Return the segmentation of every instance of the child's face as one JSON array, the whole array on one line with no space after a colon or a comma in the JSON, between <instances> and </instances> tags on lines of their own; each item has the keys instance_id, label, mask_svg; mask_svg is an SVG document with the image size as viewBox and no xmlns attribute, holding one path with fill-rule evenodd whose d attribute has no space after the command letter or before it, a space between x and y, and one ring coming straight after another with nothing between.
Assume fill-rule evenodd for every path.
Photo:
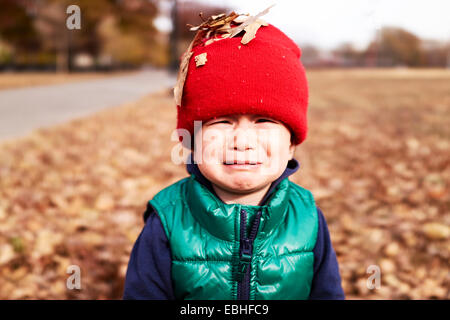
<instances>
[{"instance_id":1,"label":"child's face","mask_svg":"<svg viewBox=\"0 0 450 320\"><path fill-rule=\"evenodd\" d=\"M289 130L279 121L266 117L254 115L230 115L209 120L202 124L202 131L197 132L195 139L196 146L194 156L200 170L205 177L212 183L223 190L234 193L249 193L260 190L278 178L284 171L289 160L293 157L295 146L291 144L291 135Z\"/></svg>"}]
</instances>

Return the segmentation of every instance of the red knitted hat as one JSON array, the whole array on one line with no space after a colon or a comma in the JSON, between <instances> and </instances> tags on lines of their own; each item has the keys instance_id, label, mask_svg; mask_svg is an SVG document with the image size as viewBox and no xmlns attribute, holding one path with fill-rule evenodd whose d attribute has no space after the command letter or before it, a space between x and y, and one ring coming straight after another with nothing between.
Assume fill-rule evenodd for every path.
<instances>
[{"instance_id":1,"label":"red knitted hat","mask_svg":"<svg viewBox=\"0 0 450 320\"><path fill-rule=\"evenodd\" d=\"M187 129L193 137L194 131L194 120L206 121L213 118L231 114L256 114L269 117L282 122L291 131L293 143L297 145L303 142L306 137L307 127L308 86L304 68L300 60L301 50L294 42L275 26L269 24L258 28L255 36L249 43L241 44L242 32L235 36L208 43L204 40L192 47L192 53L189 60L186 79L182 88L181 105L177 104L178 118L177 129ZM206 58L206 62L198 63L201 58Z\"/></svg>"}]
</instances>

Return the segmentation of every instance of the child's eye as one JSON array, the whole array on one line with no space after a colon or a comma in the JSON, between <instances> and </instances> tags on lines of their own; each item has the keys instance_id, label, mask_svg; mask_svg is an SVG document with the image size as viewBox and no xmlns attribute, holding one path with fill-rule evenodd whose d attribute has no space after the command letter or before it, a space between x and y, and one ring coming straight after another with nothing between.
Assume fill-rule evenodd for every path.
<instances>
[{"instance_id":1,"label":"child's eye","mask_svg":"<svg viewBox=\"0 0 450 320\"><path fill-rule=\"evenodd\" d=\"M256 122L257 123L261 123L268 122L275 123L275 121L265 118L259 118L261 119L257 119Z\"/></svg>"},{"instance_id":2,"label":"child's eye","mask_svg":"<svg viewBox=\"0 0 450 320\"><path fill-rule=\"evenodd\" d=\"M221 120L217 121L214 121L209 124L211 125L224 123L222 124L230 124L232 123L228 120Z\"/></svg>"}]
</instances>

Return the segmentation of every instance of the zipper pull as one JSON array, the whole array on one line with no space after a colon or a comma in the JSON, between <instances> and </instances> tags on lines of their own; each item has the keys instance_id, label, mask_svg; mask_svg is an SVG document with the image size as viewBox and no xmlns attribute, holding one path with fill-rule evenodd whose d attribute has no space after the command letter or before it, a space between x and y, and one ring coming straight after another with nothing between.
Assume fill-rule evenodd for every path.
<instances>
[{"instance_id":1,"label":"zipper pull","mask_svg":"<svg viewBox=\"0 0 450 320\"><path fill-rule=\"evenodd\" d=\"M251 255L246 254L242 254L240 258L239 264L238 275L238 279L237 279L239 282L242 281L244 276L251 261Z\"/></svg>"},{"instance_id":2,"label":"zipper pull","mask_svg":"<svg viewBox=\"0 0 450 320\"><path fill-rule=\"evenodd\" d=\"M238 276L238 281L242 281L243 277L245 274L247 270L247 268L251 261L252 255L252 241L249 239L243 239L241 242L241 250L239 263Z\"/></svg>"}]
</instances>

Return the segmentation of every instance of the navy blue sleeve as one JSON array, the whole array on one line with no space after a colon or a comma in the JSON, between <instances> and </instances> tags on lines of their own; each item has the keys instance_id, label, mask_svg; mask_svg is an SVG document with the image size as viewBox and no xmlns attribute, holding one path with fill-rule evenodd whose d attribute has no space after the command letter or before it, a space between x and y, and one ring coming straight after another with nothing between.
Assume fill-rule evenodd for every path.
<instances>
[{"instance_id":1,"label":"navy blue sleeve","mask_svg":"<svg viewBox=\"0 0 450 320\"><path fill-rule=\"evenodd\" d=\"M339 300L346 299L341 284L341 279L336 255L332 245L326 221L321 210L317 207L318 218L319 222L317 241L314 250L314 275L309 299L314 300L324 299L325 300Z\"/></svg>"},{"instance_id":2,"label":"navy blue sleeve","mask_svg":"<svg viewBox=\"0 0 450 320\"><path fill-rule=\"evenodd\" d=\"M131 253L126 275L123 297L123 299L130 299L141 300L145 299L154 300L171 300L175 299L172 285L171 274L171 253L168 241L159 217L155 212L153 208L149 205L144 215L144 219L146 223L141 233L135 243Z\"/></svg>"}]
</instances>

